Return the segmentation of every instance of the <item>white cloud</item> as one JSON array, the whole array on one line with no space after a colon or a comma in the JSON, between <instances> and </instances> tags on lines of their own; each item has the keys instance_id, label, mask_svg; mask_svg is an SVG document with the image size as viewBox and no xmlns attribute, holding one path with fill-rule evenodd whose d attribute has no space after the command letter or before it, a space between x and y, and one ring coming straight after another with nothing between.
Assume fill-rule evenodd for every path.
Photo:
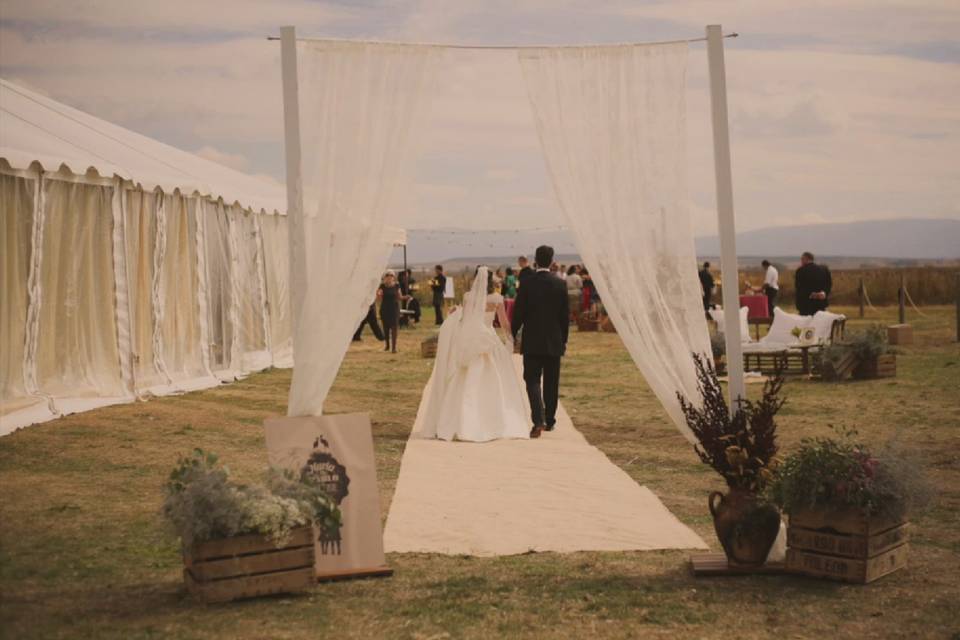
<instances>
[{"instance_id":1,"label":"white cloud","mask_svg":"<svg viewBox=\"0 0 960 640\"><path fill-rule=\"evenodd\" d=\"M891 216L960 216L960 111L960 64L932 62L882 53L908 46L939 46L960 32L960 8L953 2L892 0L738 1L695 0L691 2L492 0L483 3L398 0L372 4L242 0L230 3L173 1L164 3L46 0L4 0L0 30L0 70L82 110L247 171L283 177L279 45L263 38L283 23L297 24L299 34L451 42L605 42L634 38L665 39L702 34L703 23L720 22L744 35L726 43L737 215L741 229L789 223L812 213L826 221ZM512 53L453 53L434 107L414 196L403 208L404 223L413 226L446 225L465 220L471 224L512 228L553 224L558 220L523 84ZM688 106L691 211L703 234L714 228L713 167L705 56L702 45L691 46Z\"/></svg>"},{"instance_id":2,"label":"white cloud","mask_svg":"<svg viewBox=\"0 0 960 640\"><path fill-rule=\"evenodd\" d=\"M243 154L234 154L222 151L210 146L204 146L193 152L198 156L240 171L246 171L249 166L249 160Z\"/></svg>"}]
</instances>

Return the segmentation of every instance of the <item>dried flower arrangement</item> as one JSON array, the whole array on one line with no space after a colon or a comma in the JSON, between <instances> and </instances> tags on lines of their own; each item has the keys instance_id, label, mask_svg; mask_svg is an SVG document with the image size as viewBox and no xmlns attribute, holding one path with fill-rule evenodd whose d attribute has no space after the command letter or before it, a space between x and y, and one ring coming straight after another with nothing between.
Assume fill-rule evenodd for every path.
<instances>
[{"instance_id":1,"label":"dried flower arrangement","mask_svg":"<svg viewBox=\"0 0 960 640\"><path fill-rule=\"evenodd\" d=\"M784 380L779 373L765 383L761 399L756 402L741 398L737 410L731 415L713 364L706 358L693 354L702 401L702 409L696 406L678 392L678 397L688 425L697 439L695 449L701 460L722 475L730 488L759 494L771 478L778 462L775 416L785 401L779 396Z\"/></svg>"},{"instance_id":2,"label":"dried flower arrangement","mask_svg":"<svg viewBox=\"0 0 960 640\"><path fill-rule=\"evenodd\" d=\"M257 533L269 538L279 547L285 546L293 529L313 523L325 530L340 527L341 515L335 502L318 486L301 481L289 472L270 468L263 484L247 485L232 480L228 469L220 464L216 455L196 448L191 455L180 457L165 486L164 515L185 546L214 539Z\"/></svg>"}]
</instances>

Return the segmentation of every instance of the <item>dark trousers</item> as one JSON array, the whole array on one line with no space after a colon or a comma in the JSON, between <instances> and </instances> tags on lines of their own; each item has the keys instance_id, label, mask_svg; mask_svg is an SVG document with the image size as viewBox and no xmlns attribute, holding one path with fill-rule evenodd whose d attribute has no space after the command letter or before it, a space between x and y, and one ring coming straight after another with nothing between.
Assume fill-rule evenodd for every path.
<instances>
[{"instance_id":1,"label":"dark trousers","mask_svg":"<svg viewBox=\"0 0 960 640\"><path fill-rule=\"evenodd\" d=\"M523 354L523 375L531 408L531 417L534 426L546 426L551 429L555 424L558 401L561 357L555 356Z\"/></svg>"},{"instance_id":2,"label":"dark trousers","mask_svg":"<svg viewBox=\"0 0 960 640\"><path fill-rule=\"evenodd\" d=\"M440 325L444 322L443 311L443 301L442 299L438 302L435 298L434 302L434 306L436 319L436 325Z\"/></svg>"},{"instance_id":3,"label":"dark trousers","mask_svg":"<svg viewBox=\"0 0 960 640\"><path fill-rule=\"evenodd\" d=\"M371 329L378 340L383 341L385 337L377 320L376 309L375 305L371 305L366 316L363 320L353 336L353 341L360 341L362 332L365 325L369 324Z\"/></svg>"},{"instance_id":4,"label":"dark trousers","mask_svg":"<svg viewBox=\"0 0 960 640\"><path fill-rule=\"evenodd\" d=\"M768 312L770 317L773 317L777 299L778 298L779 290L777 289L767 288L765 292L767 298L768 304Z\"/></svg>"},{"instance_id":5,"label":"dark trousers","mask_svg":"<svg viewBox=\"0 0 960 640\"><path fill-rule=\"evenodd\" d=\"M708 292L703 294L703 302L704 310L707 311L711 308L711 304L712 292Z\"/></svg>"}]
</instances>

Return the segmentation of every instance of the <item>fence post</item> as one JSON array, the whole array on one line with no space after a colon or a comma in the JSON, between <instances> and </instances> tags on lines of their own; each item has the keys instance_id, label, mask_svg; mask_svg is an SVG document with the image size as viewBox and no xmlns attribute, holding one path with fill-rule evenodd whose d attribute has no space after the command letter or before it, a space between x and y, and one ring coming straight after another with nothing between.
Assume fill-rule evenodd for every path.
<instances>
[{"instance_id":1,"label":"fence post","mask_svg":"<svg viewBox=\"0 0 960 640\"><path fill-rule=\"evenodd\" d=\"M905 309L905 276L903 272L900 273L900 286L898 294L899 302L899 324L906 324Z\"/></svg>"},{"instance_id":2,"label":"fence post","mask_svg":"<svg viewBox=\"0 0 960 640\"><path fill-rule=\"evenodd\" d=\"M859 302L859 317L862 318L864 317L864 303L865 305L864 296L864 282L862 276L859 280L858 294Z\"/></svg>"}]
</instances>

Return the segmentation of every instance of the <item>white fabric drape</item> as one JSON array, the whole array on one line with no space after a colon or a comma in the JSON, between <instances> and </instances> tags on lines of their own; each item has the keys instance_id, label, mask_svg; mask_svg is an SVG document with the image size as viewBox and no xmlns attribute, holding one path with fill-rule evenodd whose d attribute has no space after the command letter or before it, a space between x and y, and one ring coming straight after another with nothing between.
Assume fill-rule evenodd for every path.
<instances>
[{"instance_id":1,"label":"white fabric drape","mask_svg":"<svg viewBox=\"0 0 960 640\"><path fill-rule=\"evenodd\" d=\"M692 441L675 396L678 391L690 398L699 398L691 352L710 353L708 331L701 305L692 230L686 206L685 130L686 44L528 49L518 54L546 161L559 204L605 306L634 361L680 431Z\"/></svg>"},{"instance_id":2,"label":"white fabric drape","mask_svg":"<svg viewBox=\"0 0 960 640\"><path fill-rule=\"evenodd\" d=\"M300 107L303 199L302 220L291 220L291 290L293 310L294 371L288 407L288 415L318 415L358 323L366 312L392 247L385 226L387 212L398 203L396 191L408 166L423 100L439 51L430 47L355 43L301 42L297 44Z\"/></svg>"}]
</instances>

